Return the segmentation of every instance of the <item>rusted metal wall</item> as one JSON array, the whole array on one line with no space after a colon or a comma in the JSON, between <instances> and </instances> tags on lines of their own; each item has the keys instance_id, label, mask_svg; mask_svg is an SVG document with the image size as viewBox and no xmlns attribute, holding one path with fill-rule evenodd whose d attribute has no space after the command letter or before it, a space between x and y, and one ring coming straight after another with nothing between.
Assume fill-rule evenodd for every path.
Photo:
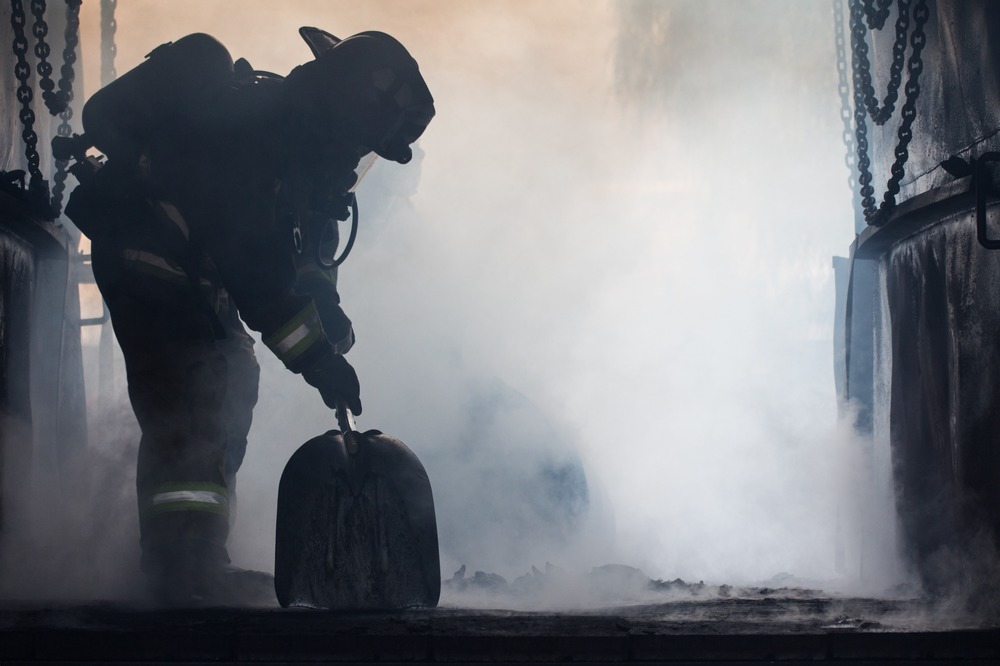
<instances>
[{"instance_id":1,"label":"rusted metal wall","mask_svg":"<svg viewBox=\"0 0 1000 666\"><path fill-rule=\"evenodd\" d=\"M10 453L0 458L0 488L4 479L14 479L23 474L25 458L16 456L17 449L32 439L32 421L29 372L30 331L28 325L30 318L34 260L32 249L24 240L0 228L0 336L0 453ZM5 515L0 510L0 531L3 525ZM0 509L5 507L4 497L0 493Z\"/></svg>"},{"instance_id":2,"label":"rusted metal wall","mask_svg":"<svg viewBox=\"0 0 1000 666\"><path fill-rule=\"evenodd\" d=\"M951 175L939 163L954 155L969 160L1000 146L1000 3L984 0L931 0L913 138L896 210L884 226L864 229L854 245L855 272L869 277L855 284L854 333L849 353L871 364L870 377L859 371L852 379L856 393L873 396L873 436L890 448L902 539L907 555L929 588L942 590L996 567L1000 532L1000 254L978 243L972 178ZM875 197L880 200L895 154L897 121L871 131ZM885 29L874 36L872 59L874 87L880 97L886 90L893 38L894 9ZM857 322L870 323L871 334L858 330ZM876 386L888 386L879 400Z\"/></svg>"},{"instance_id":3,"label":"rusted metal wall","mask_svg":"<svg viewBox=\"0 0 1000 666\"><path fill-rule=\"evenodd\" d=\"M882 260L886 278L885 288L890 304L892 359L889 419L903 529L920 557L919 565L932 584L946 578L953 563L938 561L942 554L961 547L983 529L1000 536L1000 345L997 341L1000 334L1000 256L979 246L968 212L933 224L916 238L899 243Z\"/></svg>"}]
</instances>

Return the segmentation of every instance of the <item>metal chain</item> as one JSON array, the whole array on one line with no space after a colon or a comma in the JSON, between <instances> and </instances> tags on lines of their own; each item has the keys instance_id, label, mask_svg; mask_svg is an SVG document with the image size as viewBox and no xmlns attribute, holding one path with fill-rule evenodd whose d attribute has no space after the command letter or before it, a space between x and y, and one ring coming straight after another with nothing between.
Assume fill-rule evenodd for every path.
<instances>
[{"instance_id":1,"label":"metal chain","mask_svg":"<svg viewBox=\"0 0 1000 666\"><path fill-rule=\"evenodd\" d=\"M854 95L854 115L859 176L858 181L861 186L860 192L865 219L870 222L869 210L874 204L873 194L875 189L871 186L872 178L868 153L867 125L866 110L863 98L864 90L861 69L862 57L867 53L867 45L864 40L864 29L860 24L864 11L860 0L851 0L851 33ZM859 26L861 31L861 39L858 35ZM864 62L869 62L864 56Z\"/></svg>"},{"instance_id":2,"label":"metal chain","mask_svg":"<svg viewBox=\"0 0 1000 666\"><path fill-rule=\"evenodd\" d=\"M64 112L73 98L72 85L75 78L75 73L73 67L77 59L76 51L79 41L79 13L82 0L66 0L66 25L64 36L63 64L60 70L59 90L57 94L65 108L57 109L58 114Z\"/></svg>"},{"instance_id":3,"label":"metal chain","mask_svg":"<svg viewBox=\"0 0 1000 666\"><path fill-rule=\"evenodd\" d=\"M860 211L860 199L856 188L855 167L855 132L852 123L852 115L850 99L850 89L847 78L848 67L846 53L846 40L844 26L844 0L833 0L833 8L835 31L836 61L838 76L838 92L841 104L840 114L843 125L842 138L845 148L845 164L848 170L848 187L852 194L853 206L856 216Z\"/></svg>"},{"instance_id":4,"label":"metal chain","mask_svg":"<svg viewBox=\"0 0 1000 666\"><path fill-rule=\"evenodd\" d=\"M854 114L860 189L865 220L870 224L880 225L885 222L898 194L908 158L908 146L912 138L912 124L916 116L916 101L920 93L919 76L923 68L921 53L926 43L926 36L923 29L929 17L928 0L917 0L913 11L914 25L910 38L911 56L907 62L908 78L904 89L905 99L901 112L902 119L897 135L898 142L894 152L895 158L882 202L876 210L870 165L867 131L867 116L871 114L869 98L875 94L871 86L870 63L868 59L867 32L862 24L866 12L861 0L851 0L851 24L854 96ZM903 13L910 0L899 0L899 13ZM897 20L897 37L900 24ZM894 46L894 62L896 57Z\"/></svg>"},{"instance_id":5,"label":"metal chain","mask_svg":"<svg viewBox=\"0 0 1000 666\"><path fill-rule=\"evenodd\" d=\"M117 0L101 0L101 49L102 53L101 64L101 82L102 86L109 84L117 78L114 61L116 54L115 36L117 25L114 17Z\"/></svg>"},{"instance_id":6,"label":"metal chain","mask_svg":"<svg viewBox=\"0 0 1000 666\"><path fill-rule=\"evenodd\" d=\"M65 103L65 108L59 115L61 122L57 130L58 136L67 137L72 135L71 121L73 117L73 110L70 104L74 97L72 86L75 79L75 73L74 68L77 58L76 50L79 42L79 12L82 0L67 0L66 13L65 46L63 53L63 64L61 68L59 85L61 98ZM56 171L53 177L52 207L57 217L60 213L67 175L66 169L68 164L67 160L55 160Z\"/></svg>"},{"instance_id":7,"label":"metal chain","mask_svg":"<svg viewBox=\"0 0 1000 666\"><path fill-rule=\"evenodd\" d=\"M34 93L30 80L32 70L27 58L28 42L26 35L27 18L22 0L11 0L11 23L14 35L13 50L16 57L14 73L18 83L16 97L21 106L19 117L23 127L22 134L30 179L27 192L38 214L48 219L55 219L60 213L66 178L66 161L56 161L55 186L50 199L49 184L42 176L38 148L38 136L35 130L36 115L33 109ZM46 4L43 0L31 0L31 10L35 20L31 31L37 41L34 52L38 59L39 87L43 89L42 96L53 115L59 113L62 122L57 130L58 136L71 136L72 109L68 106L73 97L72 88L79 31L79 9L82 0L67 0L67 21L65 37L64 63L61 69L58 94L54 89L56 84L52 81L52 67L48 60L51 50L44 38L48 35L48 27L44 19Z\"/></svg>"},{"instance_id":8,"label":"metal chain","mask_svg":"<svg viewBox=\"0 0 1000 666\"><path fill-rule=\"evenodd\" d=\"M47 61L51 53L51 49L45 40L49 29L44 17L46 6L46 0L31 0L31 11L35 19L32 29L33 35L36 39L34 52L38 62L36 67L39 77L38 84L42 91L42 98L46 106L53 115L60 113L65 108L66 100L55 91L56 83L52 80L53 66Z\"/></svg>"},{"instance_id":9,"label":"metal chain","mask_svg":"<svg viewBox=\"0 0 1000 666\"><path fill-rule=\"evenodd\" d=\"M916 117L916 101L920 94L919 77L923 70L923 63L921 53L926 43L926 37L923 28L930 16L927 0L918 0L914 13L914 31L911 37L911 55L907 63L908 77L905 89L905 101L901 111L902 121L897 134L898 143L894 152L896 158L890 170L891 175L881 207L885 209L894 205L896 196L900 189L900 184L905 174L905 164L908 159L908 146L912 139L912 125Z\"/></svg>"},{"instance_id":10,"label":"metal chain","mask_svg":"<svg viewBox=\"0 0 1000 666\"><path fill-rule=\"evenodd\" d=\"M21 136L25 144L25 155L30 176L28 191L29 197L42 214L48 215L49 197L48 183L43 177L39 168L40 159L37 147L38 137L34 129L35 115L32 105L34 94L30 81L32 69L27 59L28 43L25 32L27 21L22 0L11 0L11 24L14 36L13 51L16 58L14 74L18 83L16 98L20 104L19 118L23 127Z\"/></svg>"},{"instance_id":11,"label":"metal chain","mask_svg":"<svg viewBox=\"0 0 1000 666\"><path fill-rule=\"evenodd\" d=\"M851 15L858 14L858 19L852 22L852 44L858 44L854 54L860 62L859 72L861 77L860 83L864 97L865 106L874 123L879 126L883 125L892 117L902 80L909 26L911 0L899 0L898 14L896 24L896 35L892 50L893 56L885 98L880 109L872 83L866 38L867 32L860 18L860 8Z\"/></svg>"}]
</instances>

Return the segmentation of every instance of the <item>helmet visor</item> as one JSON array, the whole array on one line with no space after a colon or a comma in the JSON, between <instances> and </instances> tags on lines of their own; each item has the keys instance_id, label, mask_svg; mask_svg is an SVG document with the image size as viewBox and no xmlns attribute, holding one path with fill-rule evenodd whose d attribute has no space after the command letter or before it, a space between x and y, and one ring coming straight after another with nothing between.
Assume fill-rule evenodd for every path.
<instances>
[{"instance_id":1,"label":"helmet visor","mask_svg":"<svg viewBox=\"0 0 1000 666\"><path fill-rule=\"evenodd\" d=\"M375 152L370 152L362 157L356 170L357 177L353 185L349 188L348 192L354 193L362 181L377 161L379 157Z\"/></svg>"}]
</instances>

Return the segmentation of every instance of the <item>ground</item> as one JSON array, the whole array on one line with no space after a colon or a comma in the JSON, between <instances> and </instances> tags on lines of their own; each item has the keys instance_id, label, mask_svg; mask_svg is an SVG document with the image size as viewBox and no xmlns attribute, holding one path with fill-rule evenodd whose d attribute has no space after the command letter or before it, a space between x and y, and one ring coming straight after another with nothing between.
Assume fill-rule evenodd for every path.
<instances>
[{"instance_id":1,"label":"ground","mask_svg":"<svg viewBox=\"0 0 1000 666\"><path fill-rule=\"evenodd\" d=\"M448 604L439 608L387 613L348 613L276 608L239 609L155 610L121 604L45 607L7 603L0 611L0 660L2 664L26 662L261 663L464 662L537 663L558 662L779 663L788 664L812 662L917 664L926 662L981 664L1000 663L1000 625L968 616L951 605L919 599L841 598L802 590L744 590L737 596L689 597L667 602L568 612L544 611L477 610Z\"/></svg>"}]
</instances>

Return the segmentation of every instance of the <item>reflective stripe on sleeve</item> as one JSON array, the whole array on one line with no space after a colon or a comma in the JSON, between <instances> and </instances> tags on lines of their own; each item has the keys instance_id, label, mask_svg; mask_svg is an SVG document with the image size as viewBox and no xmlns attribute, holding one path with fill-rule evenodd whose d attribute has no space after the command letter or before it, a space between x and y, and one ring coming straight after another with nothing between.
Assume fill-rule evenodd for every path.
<instances>
[{"instance_id":1,"label":"reflective stripe on sleeve","mask_svg":"<svg viewBox=\"0 0 1000 666\"><path fill-rule=\"evenodd\" d=\"M288 322L263 341L287 366L293 362L323 336L323 328L315 304L311 301L307 306Z\"/></svg>"},{"instance_id":2,"label":"reflective stripe on sleeve","mask_svg":"<svg viewBox=\"0 0 1000 666\"><path fill-rule=\"evenodd\" d=\"M146 512L152 515L169 512L180 511L204 511L229 516L229 503L228 492L224 487L209 483L172 483L159 486L152 494L148 495L144 507Z\"/></svg>"}]
</instances>

